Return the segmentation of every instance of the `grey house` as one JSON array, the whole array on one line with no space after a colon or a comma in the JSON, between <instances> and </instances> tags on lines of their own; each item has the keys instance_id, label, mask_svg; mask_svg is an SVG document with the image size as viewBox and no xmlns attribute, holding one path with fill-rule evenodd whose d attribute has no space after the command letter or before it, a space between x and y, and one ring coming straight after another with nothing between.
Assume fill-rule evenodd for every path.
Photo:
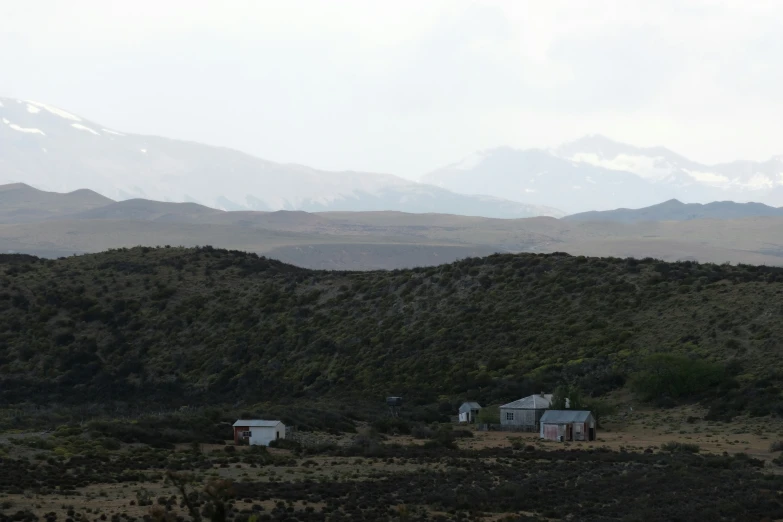
<instances>
[{"instance_id":1,"label":"grey house","mask_svg":"<svg viewBox=\"0 0 783 522\"><path fill-rule=\"evenodd\" d=\"M465 422L472 423L476 422L477 415L482 408L479 403L475 402L465 402L460 406L459 411L459 422Z\"/></svg>"},{"instance_id":2,"label":"grey house","mask_svg":"<svg viewBox=\"0 0 783 522\"><path fill-rule=\"evenodd\" d=\"M521 429L528 431L538 431L540 420L545 411L550 407L553 396L552 394L542 394L532 395L504 405L500 406L500 423L504 426Z\"/></svg>"},{"instance_id":3,"label":"grey house","mask_svg":"<svg viewBox=\"0 0 783 522\"><path fill-rule=\"evenodd\" d=\"M582 410L547 410L540 420L540 437L544 439L556 441L591 441L596 440L596 422L594 417L590 411Z\"/></svg>"}]
</instances>

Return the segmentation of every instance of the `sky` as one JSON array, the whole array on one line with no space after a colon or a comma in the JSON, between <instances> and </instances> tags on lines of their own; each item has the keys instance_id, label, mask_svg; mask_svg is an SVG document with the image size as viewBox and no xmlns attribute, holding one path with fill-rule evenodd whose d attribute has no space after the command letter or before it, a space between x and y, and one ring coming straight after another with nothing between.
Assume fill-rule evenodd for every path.
<instances>
[{"instance_id":1,"label":"sky","mask_svg":"<svg viewBox=\"0 0 783 522\"><path fill-rule=\"evenodd\" d=\"M764 160L783 153L783 72L783 1L628 0L481 0L278 0L27 0L0 4L0 95L46 102L117 130L190 140L238 149L273 161L299 163L322 169L384 172L412 178L457 161L475 151L502 146L547 148L594 132L640 146L664 145L697 161L710 163L743 159Z\"/></svg>"}]
</instances>

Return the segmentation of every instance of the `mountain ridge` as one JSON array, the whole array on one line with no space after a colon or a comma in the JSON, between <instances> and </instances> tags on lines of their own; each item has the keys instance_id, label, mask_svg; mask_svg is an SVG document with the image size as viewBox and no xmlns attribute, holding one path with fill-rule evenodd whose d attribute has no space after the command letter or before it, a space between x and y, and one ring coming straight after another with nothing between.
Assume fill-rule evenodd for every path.
<instances>
[{"instance_id":1,"label":"mountain ridge","mask_svg":"<svg viewBox=\"0 0 783 522\"><path fill-rule=\"evenodd\" d=\"M226 210L400 210L412 212L447 212L501 217L526 217L536 215L565 215L560 210L502 198L498 201L479 196L461 194L387 174L368 173L352 171L328 172L297 164L279 164L225 147L216 147L189 141L119 132L65 111L37 102L0 98L0 177L0 183L22 181L39 188L64 192L86 187L113 199L139 198L179 202L189 201Z\"/></svg>"},{"instance_id":2,"label":"mountain ridge","mask_svg":"<svg viewBox=\"0 0 783 522\"><path fill-rule=\"evenodd\" d=\"M676 199L672 199L655 205L638 209L621 208L607 211L592 211L574 214L561 218L566 221L585 221L633 223L647 221L679 221L697 219L707 219L726 220L751 217L783 216L783 208L778 208L754 202L740 203L729 201L717 201L704 204L696 203L684 203Z\"/></svg>"}]
</instances>

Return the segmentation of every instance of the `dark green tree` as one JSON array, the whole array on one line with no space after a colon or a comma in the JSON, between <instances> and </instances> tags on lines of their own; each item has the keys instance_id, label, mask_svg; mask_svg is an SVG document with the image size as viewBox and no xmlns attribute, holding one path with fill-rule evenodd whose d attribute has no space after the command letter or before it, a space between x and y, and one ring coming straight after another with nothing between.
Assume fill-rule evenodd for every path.
<instances>
[{"instance_id":1,"label":"dark green tree","mask_svg":"<svg viewBox=\"0 0 783 522\"><path fill-rule=\"evenodd\" d=\"M565 384L558 386L553 394L553 399L551 405L551 409L559 409L557 410L568 409L577 410L585 408L585 403L583 399L582 392L577 386L569 384ZM566 408L566 399L568 399L568 408Z\"/></svg>"}]
</instances>

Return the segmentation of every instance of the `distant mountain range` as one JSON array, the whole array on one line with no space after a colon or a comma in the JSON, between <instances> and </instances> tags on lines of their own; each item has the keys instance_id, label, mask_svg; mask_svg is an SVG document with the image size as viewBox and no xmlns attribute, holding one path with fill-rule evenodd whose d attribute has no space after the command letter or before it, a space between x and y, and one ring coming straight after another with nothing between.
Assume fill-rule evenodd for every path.
<instances>
[{"instance_id":1,"label":"distant mountain range","mask_svg":"<svg viewBox=\"0 0 783 522\"><path fill-rule=\"evenodd\" d=\"M650 221L679 221L699 219L711 219L726 220L751 217L783 216L783 208L778 208L758 203L737 203L729 201L714 202L707 204L690 203L689 205L674 199L662 203L639 209L619 209L607 211L592 211L565 216L564 220L571 221L611 222L632 223Z\"/></svg>"},{"instance_id":2,"label":"distant mountain range","mask_svg":"<svg viewBox=\"0 0 783 522\"><path fill-rule=\"evenodd\" d=\"M466 257L482 257L498 252L566 252L577 255L628 257L783 265L783 218L771 207L724 202L707 205L686 205L674 200L644 209L591 213L560 219L545 217L517 219L498 219L442 214L417 214L388 211L380 212L226 211L192 203L161 202L142 199L115 201L87 189L62 194L41 191L25 184L0 185L0 253L27 253L49 258L136 246L192 246L205 245L254 252L307 268L351 270L390 269L444 264Z\"/></svg>"},{"instance_id":3,"label":"distant mountain range","mask_svg":"<svg viewBox=\"0 0 783 522\"><path fill-rule=\"evenodd\" d=\"M404 179L393 175L358 172L326 172L299 165L285 165L263 160L234 150L151 136L141 136L117 131L55 107L37 102L0 98L0 183L22 182L47 191L67 192L86 188L116 200L139 198L161 201L198 203L223 210L262 210L351 211L394 210L418 213L431 212L506 218L546 215L558 217L565 215L562 211L496 196L461 194L445 189Z\"/></svg>"},{"instance_id":4,"label":"distant mountain range","mask_svg":"<svg viewBox=\"0 0 783 522\"><path fill-rule=\"evenodd\" d=\"M507 147L478 152L459 162L422 176L422 181L461 193L479 193L555 206L570 212L613 209L619 207L644 207L672 199L696 203L730 200L743 202L754 201L776 206L783 206L783 156L777 156L765 162L740 161L716 165L707 165L694 162L663 147L643 148L619 143L599 135L592 135L553 149L513 149Z\"/></svg>"},{"instance_id":5,"label":"distant mountain range","mask_svg":"<svg viewBox=\"0 0 783 522\"><path fill-rule=\"evenodd\" d=\"M544 216L559 217L572 213L646 207L674 199L689 203L708 203L718 201L757 202L776 207L783 206L783 155L764 162L740 161L715 165L700 164L663 147L643 148L620 143L596 134L550 149L516 149L504 147L478 152L460 161L422 176L419 183L388 174L360 172L327 172L300 165L274 163L234 150L158 137L135 135L111 129L58 108L38 102L0 98L0 183L22 182L47 191L67 192L87 188L113 200L144 199L171 202L192 202L223 210L398 211L417 213L443 213L501 218Z\"/></svg>"}]
</instances>

